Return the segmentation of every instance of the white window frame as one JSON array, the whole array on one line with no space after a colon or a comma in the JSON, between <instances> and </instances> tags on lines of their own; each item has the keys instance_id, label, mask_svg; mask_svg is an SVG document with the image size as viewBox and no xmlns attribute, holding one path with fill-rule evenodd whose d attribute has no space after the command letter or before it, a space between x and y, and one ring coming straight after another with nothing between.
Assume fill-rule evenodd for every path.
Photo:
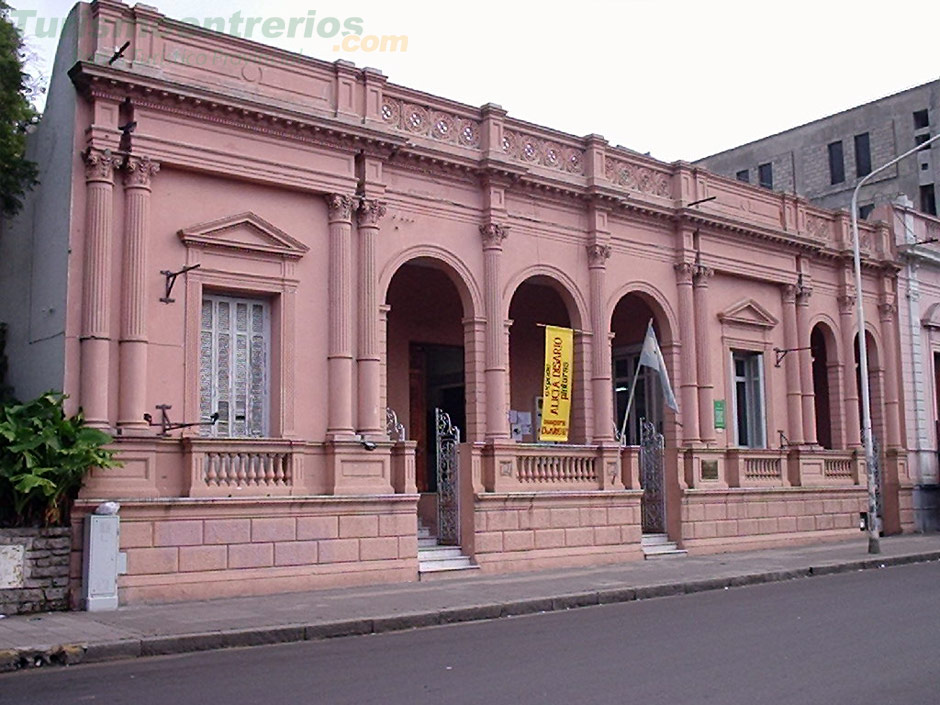
<instances>
[{"instance_id":1,"label":"white window frame","mask_svg":"<svg viewBox=\"0 0 940 705\"><path fill-rule=\"evenodd\" d=\"M766 417L766 396L764 374L764 353L757 351L742 349L732 349L730 356L730 367L732 387L731 401L735 445L740 447L755 448L767 448ZM746 402L750 408L745 412L749 414L748 425L757 437L747 445L743 445L739 437L738 398L738 381L744 381ZM744 357L747 365L754 365L756 376L746 371L744 378L738 379L735 362L738 356ZM755 392L758 399L752 399Z\"/></svg>"},{"instance_id":2,"label":"white window frame","mask_svg":"<svg viewBox=\"0 0 940 705\"><path fill-rule=\"evenodd\" d=\"M237 306L241 304L248 306L248 354L251 355L251 306L262 306L262 335L264 343L263 391L261 432L252 434L247 431L247 413L251 405L251 392L249 387L246 396L246 433L235 433L236 410L234 399L230 399L228 419L220 419L217 424L201 426L201 435L213 438L270 438L271 426L271 360L272 350L271 327L272 309L270 299L235 295L225 292L213 292L203 291L200 308L199 339L199 405L202 422L210 420L202 406L202 380L203 364L201 342L202 335L205 331L202 324L202 308L208 300L215 306L222 301L231 306L231 328L233 336L238 333L234 331ZM211 358L212 369L209 376L211 387L210 414L219 410L220 395L217 384L218 376L218 341L217 320L214 316L212 332L213 338ZM233 339L230 348L230 388L234 391L236 345ZM250 373L247 382L250 386Z\"/></svg>"}]
</instances>

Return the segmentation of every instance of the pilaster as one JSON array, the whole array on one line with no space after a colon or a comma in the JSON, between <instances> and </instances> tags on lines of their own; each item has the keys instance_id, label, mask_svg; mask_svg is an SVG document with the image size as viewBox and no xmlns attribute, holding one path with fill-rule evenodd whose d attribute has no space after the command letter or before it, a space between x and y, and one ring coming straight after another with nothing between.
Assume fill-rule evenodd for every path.
<instances>
[{"instance_id":1,"label":"pilaster","mask_svg":"<svg viewBox=\"0 0 940 705\"><path fill-rule=\"evenodd\" d=\"M711 357L711 339L712 321L708 291L708 281L715 272L710 268L696 264L693 273L693 298L695 321L695 355L698 383L698 410L700 435L701 441L707 445L714 444L716 437L713 412L714 386L712 380Z\"/></svg>"},{"instance_id":2,"label":"pilaster","mask_svg":"<svg viewBox=\"0 0 940 705\"><path fill-rule=\"evenodd\" d=\"M353 356L352 351L353 315L351 219L355 200L353 196L345 194L331 194L326 196L329 217L328 330L328 397L329 401L327 435L331 439L350 439L354 436L352 410L353 388Z\"/></svg>"},{"instance_id":3,"label":"pilaster","mask_svg":"<svg viewBox=\"0 0 940 705\"><path fill-rule=\"evenodd\" d=\"M82 286L82 317L80 341L81 359L80 386L80 401L88 425L101 428L109 427L108 401L110 394L110 344L112 249L114 170L119 166L116 157L108 150L89 149L84 152L86 192L85 233Z\"/></svg>"},{"instance_id":4,"label":"pilaster","mask_svg":"<svg viewBox=\"0 0 940 705\"><path fill-rule=\"evenodd\" d=\"M786 284L781 287L781 292L783 307L783 346L786 351L784 359L786 388L787 412L787 437L790 444L799 446L802 442L803 429L802 418L802 390L800 372L800 364L797 347L797 307L796 302L798 287L792 284Z\"/></svg>"},{"instance_id":5,"label":"pilaster","mask_svg":"<svg viewBox=\"0 0 940 705\"><path fill-rule=\"evenodd\" d=\"M857 328L854 317L856 296L848 294L838 296L842 350L844 417L843 437L847 449L858 449L862 448L860 418L859 414L858 387L855 366L855 337Z\"/></svg>"},{"instance_id":6,"label":"pilaster","mask_svg":"<svg viewBox=\"0 0 940 705\"><path fill-rule=\"evenodd\" d=\"M142 431L150 427L142 418L147 409L146 392L148 373L148 355L146 282L150 223L151 180L159 170L159 164L146 157L129 157L124 166L124 195L125 207L123 244L121 326L119 342L119 404L118 425L123 428Z\"/></svg>"},{"instance_id":7,"label":"pilaster","mask_svg":"<svg viewBox=\"0 0 940 705\"><path fill-rule=\"evenodd\" d=\"M376 277L376 241L379 229L379 222L386 212L386 205L380 201L363 199L359 204L358 215L359 243L358 272L358 294L359 298L357 362L358 380L358 414L357 431L365 437L384 438L380 401L381 393L381 352L379 348L379 306Z\"/></svg>"},{"instance_id":8,"label":"pilaster","mask_svg":"<svg viewBox=\"0 0 940 705\"><path fill-rule=\"evenodd\" d=\"M811 331L809 323L809 300L813 290L805 285L799 285L796 294L796 318L798 355L802 396L803 443L810 446L818 445L816 429L815 392L813 381L811 342Z\"/></svg>"},{"instance_id":9,"label":"pilaster","mask_svg":"<svg viewBox=\"0 0 940 705\"><path fill-rule=\"evenodd\" d=\"M486 440L509 439L508 405L507 398L508 391L504 321L502 312L501 281L500 268L503 242L508 235L508 227L493 221L480 225L484 257L484 302L486 319L485 370L486 400Z\"/></svg>"},{"instance_id":10,"label":"pilaster","mask_svg":"<svg viewBox=\"0 0 940 705\"><path fill-rule=\"evenodd\" d=\"M695 348L696 344L693 287L693 278L694 264L687 262L679 262L675 267L677 282L679 327L682 343L680 350L681 375L680 388L683 444L688 446L697 444L700 439L699 433L698 404L698 391Z\"/></svg>"}]
</instances>

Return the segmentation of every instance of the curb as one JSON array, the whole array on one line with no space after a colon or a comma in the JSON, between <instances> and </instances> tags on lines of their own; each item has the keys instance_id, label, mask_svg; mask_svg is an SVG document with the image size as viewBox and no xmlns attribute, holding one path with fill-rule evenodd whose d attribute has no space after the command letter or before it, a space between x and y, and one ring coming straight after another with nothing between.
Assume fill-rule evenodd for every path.
<instances>
[{"instance_id":1,"label":"curb","mask_svg":"<svg viewBox=\"0 0 940 705\"><path fill-rule=\"evenodd\" d=\"M151 656L179 654L202 651L321 640L342 637L393 632L433 626L480 621L687 594L731 588L940 560L940 550L923 553L855 560L809 567L635 587L621 587L505 602L341 621L217 631L182 635L159 636L103 642L17 648L0 650L0 673L31 668L97 663Z\"/></svg>"}]
</instances>

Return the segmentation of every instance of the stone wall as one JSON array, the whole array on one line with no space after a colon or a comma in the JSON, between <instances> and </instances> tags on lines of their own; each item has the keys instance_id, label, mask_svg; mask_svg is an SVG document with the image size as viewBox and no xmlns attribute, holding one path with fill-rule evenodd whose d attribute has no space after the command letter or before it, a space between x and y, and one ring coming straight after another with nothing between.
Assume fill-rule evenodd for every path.
<instances>
[{"instance_id":1,"label":"stone wall","mask_svg":"<svg viewBox=\"0 0 940 705\"><path fill-rule=\"evenodd\" d=\"M8 615L68 609L69 556L71 541L69 527L42 529L0 529L0 614Z\"/></svg>"},{"instance_id":2,"label":"stone wall","mask_svg":"<svg viewBox=\"0 0 940 705\"><path fill-rule=\"evenodd\" d=\"M417 514L414 494L362 497L173 499L138 502L121 502L120 549L127 555L127 574L118 577L120 603L160 602L267 594L368 583L390 583L417 579ZM74 545L71 564L72 601L75 606L80 590L82 564L81 545ZM78 531L82 513L94 510L94 502L83 503L80 499L72 516Z\"/></svg>"},{"instance_id":3,"label":"stone wall","mask_svg":"<svg viewBox=\"0 0 940 705\"><path fill-rule=\"evenodd\" d=\"M682 547L692 552L703 553L762 548L860 537L859 513L867 509L867 490L862 485L842 488L746 488L722 490L686 490L682 500Z\"/></svg>"},{"instance_id":4,"label":"stone wall","mask_svg":"<svg viewBox=\"0 0 940 705\"><path fill-rule=\"evenodd\" d=\"M528 570L567 566L587 565L641 558L640 491L627 490L618 492L600 491L503 494L479 494L475 508L473 546L474 559L484 571Z\"/></svg>"}]
</instances>

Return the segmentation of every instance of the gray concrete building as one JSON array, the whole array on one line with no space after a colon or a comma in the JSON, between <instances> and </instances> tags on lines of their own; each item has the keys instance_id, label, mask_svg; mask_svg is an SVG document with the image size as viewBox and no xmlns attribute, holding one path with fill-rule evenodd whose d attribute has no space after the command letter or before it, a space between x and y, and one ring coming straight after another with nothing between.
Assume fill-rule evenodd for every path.
<instances>
[{"instance_id":1,"label":"gray concrete building","mask_svg":"<svg viewBox=\"0 0 940 705\"><path fill-rule=\"evenodd\" d=\"M803 195L822 207L848 210L856 181L874 169L935 135L940 126L940 80L936 80L704 158L695 162L714 172L777 190ZM940 182L940 145L939 141L879 175L862 189L859 200L860 217L865 217L878 205L889 203L902 195L907 196L918 211L937 216L937 193Z\"/></svg>"}]
</instances>

